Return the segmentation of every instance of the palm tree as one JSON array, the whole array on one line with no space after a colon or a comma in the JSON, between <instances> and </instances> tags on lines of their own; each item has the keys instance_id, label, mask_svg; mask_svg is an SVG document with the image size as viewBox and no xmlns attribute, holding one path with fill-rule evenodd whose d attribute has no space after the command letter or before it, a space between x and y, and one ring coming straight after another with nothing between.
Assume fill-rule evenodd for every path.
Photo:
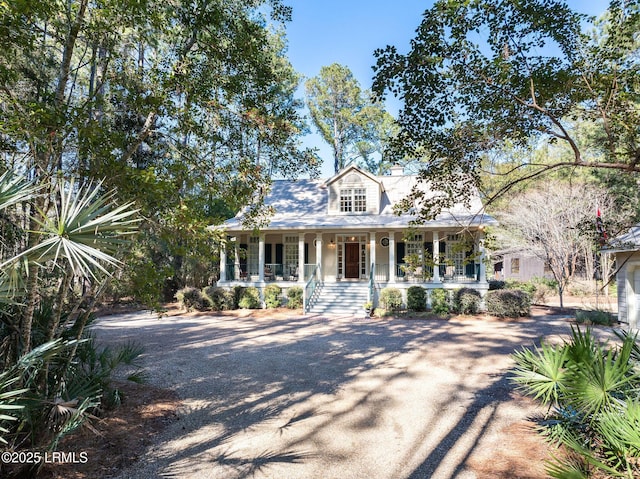
<instances>
[{"instance_id":1,"label":"palm tree","mask_svg":"<svg viewBox=\"0 0 640 479\"><path fill-rule=\"evenodd\" d=\"M3 245L2 251L13 252L0 257L0 362L3 372L0 376L0 442L6 442L11 433L10 423L19 420L22 424L13 430L28 431L27 444L33 449L49 447L82 423L88 410L99 402L101 390L90 386L75 397L69 397L74 372L72 364L95 302L113 272L121 266L120 256L125 253L139 221L131 204L117 205L115 192L103 193L100 182L78 189L73 181L59 181L54 189L35 185L9 172L0 175L0 222L37 225L32 231L22 231L22 250L15 253L16 245ZM82 292L72 287L75 281L87 285ZM37 314L47 310L44 321ZM24 218L28 211L32 213L29 219ZM23 397L30 397L28 403L23 402ZM39 334L34 333L34 323Z\"/></svg>"}]
</instances>

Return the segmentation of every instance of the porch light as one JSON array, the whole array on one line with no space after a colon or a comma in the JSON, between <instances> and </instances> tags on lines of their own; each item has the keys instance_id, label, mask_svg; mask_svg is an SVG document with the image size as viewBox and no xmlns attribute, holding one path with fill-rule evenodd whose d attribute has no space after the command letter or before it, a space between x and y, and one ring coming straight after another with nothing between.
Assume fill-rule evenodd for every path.
<instances>
[{"instance_id":1,"label":"porch light","mask_svg":"<svg viewBox=\"0 0 640 479\"><path fill-rule=\"evenodd\" d=\"M335 243L333 239L331 239L328 246L330 247L328 248L335 248Z\"/></svg>"}]
</instances>

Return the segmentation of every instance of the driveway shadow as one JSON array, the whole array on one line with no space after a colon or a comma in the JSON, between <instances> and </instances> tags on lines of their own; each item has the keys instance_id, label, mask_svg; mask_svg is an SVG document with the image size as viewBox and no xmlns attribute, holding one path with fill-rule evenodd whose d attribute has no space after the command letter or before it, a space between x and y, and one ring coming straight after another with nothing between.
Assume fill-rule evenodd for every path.
<instances>
[{"instance_id":1,"label":"driveway shadow","mask_svg":"<svg viewBox=\"0 0 640 479\"><path fill-rule=\"evenodd\" d=\"M275 320L221 317L181 317L158 319L133 315L100 320L93 329L104 344L134 339L144 344L146 365L152 384L174 389L185 403L179 420L158 437L147 455L119 477L213 478L278 477L303 478L359 477L393 478L462 477L468 470L468 457L506 420L513 420L513 389L506 378L511 364L510 354L519 347L530 345L544 335L568 334L569 326L561 321L504 323L479 320L451 321L374 321L332 320L321 317L295 317ZM511 410L507 418L501 408L508 403ZM522 409L520 419L525 421L528 411Z\"/></svg>"}]
</instances>

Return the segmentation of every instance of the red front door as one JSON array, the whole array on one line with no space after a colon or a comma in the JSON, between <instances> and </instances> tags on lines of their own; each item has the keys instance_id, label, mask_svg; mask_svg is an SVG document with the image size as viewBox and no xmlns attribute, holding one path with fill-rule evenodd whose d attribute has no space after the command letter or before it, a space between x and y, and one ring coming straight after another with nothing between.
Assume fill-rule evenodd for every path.
<instances>
[{"instance_id":1,"label":"red front door","mask_svg":"<svg viewBox=\"0 0 640 479\"><path fill-rule=\"evenodd\" d=\"M345 278L359 278L359 243L345 243Z\"/></svg>"}]
</instances>

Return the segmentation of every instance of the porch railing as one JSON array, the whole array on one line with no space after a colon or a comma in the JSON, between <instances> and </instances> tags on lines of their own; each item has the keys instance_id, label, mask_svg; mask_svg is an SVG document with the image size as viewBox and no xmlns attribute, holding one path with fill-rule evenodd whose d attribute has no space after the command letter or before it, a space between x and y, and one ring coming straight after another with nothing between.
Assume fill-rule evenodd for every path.
<instances>
[{"instance_id":1,"label":"porch railing","mask_svg":"<svg viewBox=\"0 0 640 479\"><path fill-rule=\"evenodd\" d=\"M310 272L310 276L308 280L305 285L303 292L303 313L306 314L310 308L313 300L315 296L318 281L320 265L313 265L314 267ZM305 271L307 268L305 264Z\"/></svg>"},{"instance_id":2,"label":"porch railing","mask_svg":"<svg viewBox=\"0 0 640 479\"><path fill-rule=\"evenodd\" d=\"M297 264L265 263L264 268L264 280L268 282L275 281L298 281L299 277L299 268ZM226 265L226 276L227 280L251 281L257 281L258 277L257 273L248 271L247 266L236 263L231 263ZM305 264L303 280L309 279L315 270L316 264Z\"/></svg>"}]
</instances>

